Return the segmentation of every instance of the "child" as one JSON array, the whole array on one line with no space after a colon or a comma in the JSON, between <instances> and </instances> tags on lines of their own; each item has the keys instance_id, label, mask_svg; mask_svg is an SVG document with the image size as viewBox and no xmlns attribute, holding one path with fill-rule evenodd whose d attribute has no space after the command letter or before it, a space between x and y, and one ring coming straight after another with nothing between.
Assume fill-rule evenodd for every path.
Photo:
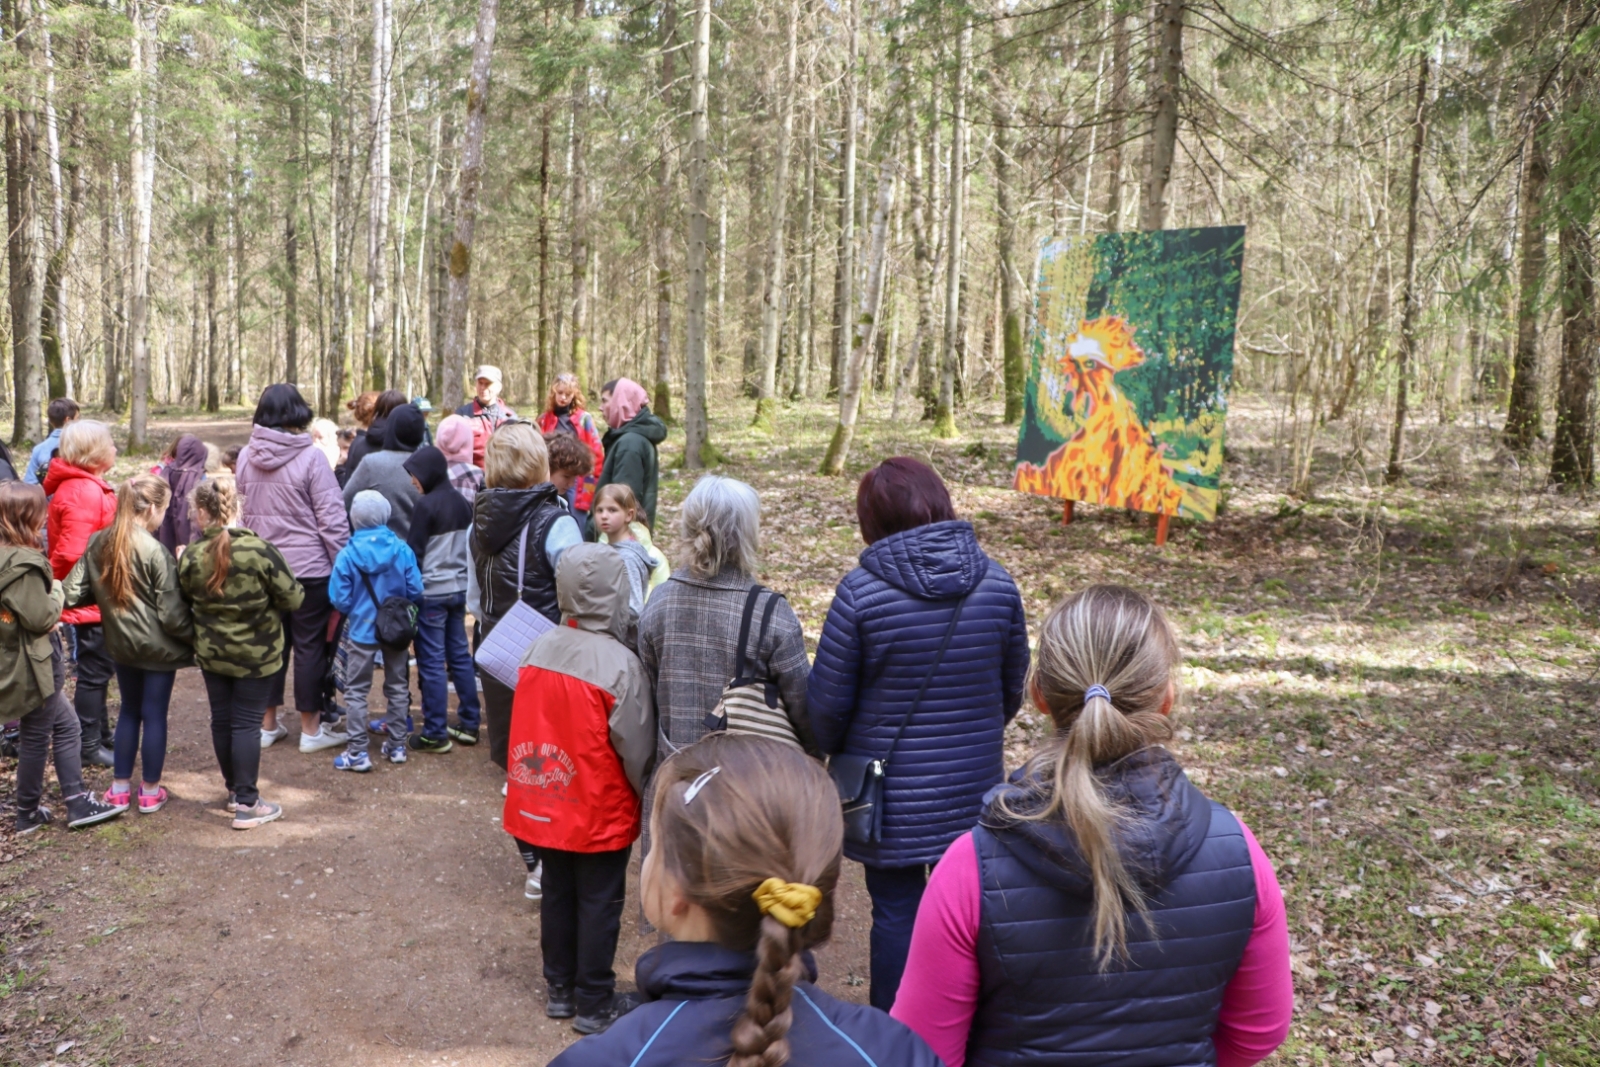
<instances>
[{"instance_id":1,"label":"child","mask_svg":"<svg viewBox=\"0 0 1600 1067\"><path fill-rule=\"evenodd\" d=\"M394 765L406 762L407 722L410 710L409 648L382 646L375 627L379 607L387 597L400 596L415 603L423 599L422 579L414 553L387 524L390 520L390 503L374 489L356 492L349 509L354 532L335 560L329 586L330 601L347 619L349 641L345 668L349 739L345 752L335 758L334 769L365 773L373 769L368 752L368 731L388 733L381 752ZM375 669L381 655L387 715L368 723L368 701Z\"/></svg>"},{"instance_id":2,"label":"child","mask_svg":"<svg viewBox=\"0 0 1600 1067\"><path fill-rule=\"evenodd\" d=\"M643 954L634 967L643 1003L602 1035L579 1042L552 1061L552 1067L629 1063L645 1067L669 1064L864 1064L882 1067L937 1067L938 1059L917 1035L875 1008L841 1002L818 988L812 950L829 940L834 914L834 893L841 867L843 831L837 792L821 765L789 745L747 735L714 734L672 756L655 775L650 850L643 863L640 893L646 917L672 939Z\"/></svg>"},{"instance_id":3,"label":"child","mask_svg":"<svg viewBox=\"0 0 1600 1067\"><path fill-rule=\"evenodd\" d=\"M619 1013L612 966L620 927L630 849L640 830L640 796L655 750L655 718L650 679L624 641L635 620L627 600L625 570L617 554L592 543L567 548L556 564L556 589L562 624L533 643L521 668L513 704L503 825L523 849L535 848L544 865L541 946L549 995L546 1013L550 1018L572 1018L580 1034L605 1030Z\"/></svg>"},{"instance_id":4,"label":"child","mask_svg":"<svg viewBox=\"0 0 1600 1067\"><path fill-rule=\"evenodd\" d=\"M447 461L450 481L471 507L474 503L476 493L485 485L485 470L473 463L474 426L472 421L461 415L452 414L440 421L436 435L436 445L443 453Z\"/></svg>"},{"instance_id":5,"label":"child","mask_svg":"<svg viewBox=\"0 0 1600 1067\"><path fill-rule=\"evenodd\" d=\"M544 436L549 459L549 478L581 526L586 525L589 511L592 506L592 493L581 488L594 468L594 462L589 450L578 438L566 434L552 433ZM575 505L580 498L586 506L580 512Z\"/></svg>"},{"instance_id":6,"label":"child","mask_svg":"<svg viewBox=\"0 0 1600 1067\"><path fill-rule=\"evenodd\" d=\"M1286 1037L1294 1004L1284 903L1271 865L1246 826L1195 787L1163 743L1169 736L1182 653L1162 611L1146 597L1122 586L1093 586L1059 603L1041 625L1029 693L1053 724L1052 736L1007 783L990 791L976 827L953 842L931 874L921 901L893 1014L918 1033L951 1064L1018 1062L1029 1049L1054 1062L1250 1065L1268 1056Z\"/></svg>"},{"instance_id":7,"label":"child","mask_svg":"<svg viewBox=\"0 0 1600 1067\"><path fill-rule=\"evenodd\" d=\"M117 451L108 427L95 420L75 421L62 430L59 454L49 465L42 487L50 499L48 518L49 556L55 578L64 579L83 554L92 535L110 524L116 511L116 491L103 479L115 462ZM114 664L106 650L99 608L93 604L64 610L61 621L75 626L77 653L77 682L73 700L79 719L85 764L113 766L107 710L107 688L114 672Z\"/></svg>"},{"instance_id":8,"label":"child","mask_svg":"<svg viewBox=\"0 0 1600 1067\"><path fill-rule=\"evenodd\" d=\"M602 440L592 415L586 410L576 374L564 373L556 376L550 388L544 412L538 417L537 426L548 441L557 436L569 437L591 455L589 461L578 476L568 501L581 525L586 525L596 483L595 470L605 461ZM558 469L555 453L552 447L551 462L552 476Z\"/></svg>"},{"instance_id":9,"label":"child","mask_svg":"<svg viewBox=\"0 0 1600 1067\"><path fill-rule=\"evenodd\" d=\"M32 449L22 479L29 484L39 484L48 468L50 461L57 453L62 432L65 427L78 419L80 411L78 403L70 398L62 397L51 400L47 408L47 418L52 431Z\"/></svg>"},{"instance_id":10,"label":"child","mask_svg":"<svg viewBox=\"0 0 1600 1067\"><path fill-rule=\"evenodd\" d=\"M403 464L421 495L415 507L407 542L418 561L423 583L423 600L418 622L416 656L424 723L423 730L409 740L414 750L440 753L450 751L453 739L470 746L478 742L480 711L473 658L465 631L466 595L470 565L468 538L473 520L472 509L449 481L445 456L436 446L422 446ZM448 725L448 677L454 684L458 699L458 724Z\"/></svg>"},{"instance_id":11,"label":"child","mask_svg":"<svg viewBox=\"0 0 1600 1067\"><path fill-rule=\"evenodd\" d=\"M627 566L631 592L630 602L637 616L641 614L650 591L670 574L667 563L653 547L648 528L638 520L638 506L631 488L622 483L610 483L595 494L594 518L602 540L619 548Z\"/></svg>"},{"instance_id":12,"label":"child","mask_svg":"<svg viewBox=\"0 0 1600 1067\"><path fill-rule=\"evenodd\" d=\"M201 668L210 706L213 747L227 788L234 830L250 829L281 818L282 808L260 797L257 782L261 755L260 724L272 692L272 681L287 657L282 614L300 608L305 596L279 550L250 531L236 526L241 501L233 478L223 474L198 484L192 492L191 507L203 527L202 538L187 550L178 565L179 585L193 612L195 658Z\"/></svg>"},{"instance_id":13,"label":"child","mask_svg":"<svg viewBox=\"0 0 1600 1067\"><path fill-rule=\"evenodd\" d=\"M67 810L68 828L84 827L115 817L126 809L99 801L83 788L79 723L63 693L65 666L57 627L64 599L46 558L39 548L39 531L48 514L45 496L41 488L10 480L0 484L0 718L19 716L16 832L29 834L52 820L52 813L42 805L46 753L53 748L57 779Z\"/></svg>"},{"instance_id":14,"label":"child","mask_svg":"<svg viewBox=\"0 0 1600 1067\"><path fill-rule=\"evenodd\" d=\"M242 450L242 446L235 445L228 448L223 451L221 460L222 466L230 475L236 472L238 458Z\"/></svg>"},{"instance_id":15,"label":"child","mask_svg":"<svg viewBox=\"0 0 1600 1067\"><path fill-rule=\"evenodd\" d=\"M130 804L131 776L143 728L142 775L137 808L143 815L159 811L169 797L160 781L166 753L168 710L177 670L192 665L194 630L190 611L178 587L177 566L170 552L153 535L161 528L172 495L167 480L155 475L137 475L118 488L114 524L91 537L87 550L64 582L65 603L75 606L92 601L100 606L106 648L114 662L122 702L114 740L114 783L106 795L108 802L125 807Z\"/></svg>"}]
</instances>

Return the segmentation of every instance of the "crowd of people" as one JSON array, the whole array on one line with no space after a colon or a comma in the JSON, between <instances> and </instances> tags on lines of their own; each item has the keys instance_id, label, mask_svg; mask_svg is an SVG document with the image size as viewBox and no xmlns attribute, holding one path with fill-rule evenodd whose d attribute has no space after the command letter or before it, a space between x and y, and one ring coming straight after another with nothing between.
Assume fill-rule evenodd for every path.
<instances>
[{"instance_id":1,"label":"crowd of people","mask_svg":"<svg viewBox=\"0 0 1600 1067\"><path fill-rule=\"evenodd\" d=\"M500 370L480 366L471 402L430 427L425 404L393 391L352 400L352 431L318 419L293 385L270 385L258 401L249 443L230 455L185 434L152 472L107 484L116 451L109 429L53 401L52 436L33 451L21 479L0 483L0 712L18 719L17 830L30 834L55 818L42 803L45 759L52 750L69 828L162 809L167 710L177 671L197 664L206 683L215 751L235 829L253 829L284 814L257 786L262 752L290 734L281 712L292 695L301 753L333 753L333 770L361 773L486 740L490 760L505 772L503 822L526 868L526 896L539 901L546 1014L589 1036L558 1057L559 1064L861 1060L871 1064L1255 1064L1283 1042L1292 1008L1286 915L1273 867L1245 824L1190 783L1164 742L1178 697L1179 649L1161 608L1131 588L1092 586L1057 603L1030 638L1022 598L1010 574L986 554L934 469L906 456L882 461L857 486L860 564L840 580L812 659L799 620L781 592L761 584L761 499L749 484L712 474L700 477L677 508L674 567L654 543L662 423L639 384L622 378L601 388L602 435L573 376L558 376L537 419L521 419L500 400ZM861 863L871 904L869 1005L845 1004L819 990L813 950L831 937L842 859ZM644 921L661 940L635 963L637 992L617 992L614 964L634 842L644 849L639 891ZM1055 725L1052 737L1008 775L1003 734L1026 700ZM99 797L83 786L83 762L111 765L113 785ZM115 676L122 703L112 731L105 692ZM422 715L413 717L413 661Z\"/></svg>"}]
</instances>

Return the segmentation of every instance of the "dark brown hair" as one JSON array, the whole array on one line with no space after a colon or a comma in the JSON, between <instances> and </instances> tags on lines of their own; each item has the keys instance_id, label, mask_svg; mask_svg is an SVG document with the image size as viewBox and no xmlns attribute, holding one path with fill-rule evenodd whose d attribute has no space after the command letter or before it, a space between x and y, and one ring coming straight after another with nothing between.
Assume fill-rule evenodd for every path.
<instances>
[{"instance_id":1,"label":"dark brown hair","mask_svg":"<svg viewBox=\"0 0 1600 1067\"><path fill-rule=\"evenodd\" d=\"M948 490L939 475L928 465L910 457L895 457L886 460L862 476L857 492L857 514L863 538L868 545L890 535L936 522L956 519Z\"/></svg>"},{"instance_id":2,"label":"dark brown hair","mask_svg":"<svg viewBox=\"0 0 1600 1067\"><path fill-rule=\"evenodd\" d=\"M44 525L48 511L47 499L42 487L13 480L0 482L0 542L10 546L36 549L40 547L40 529Z\"/></svg>"},{"instance_id":3,"label":"dark brown hair","mask_svg":"<svg viewBox=\"0 0 1600 1067\"><path fill-rule=\"evenodd\" d=\"M672 756L659 771L651 824L661 862L690 901L707 911L716 943L736 951L756 953L757 965L742 1014L733 1022L731 1067L780 1067L788 1061L793 987L805 975L801 954L829 939L834 915L833 894L840 873L843 827L837 792L821 765L793 746L747 735L714 734ZM762 912L753 894L769 877L811 886L821 891L821 901L809 921L795 929ZM700 782L691 800L688 790Z\"/></svg>"},{"instance_id":4,"label":"dark brown hair","mask_svg":"<svg viewBox=\"0 0 1600 1067\"><path fill-rule=\"evenodd\" d=\"M549 468L551 472L558 472L574 476L587 475L593 471L593 456L588 446L571 434L561 433L555 433L544 436L549 458Z\"/></svg>"},{"instance_id":5,"label":"dark brown hair","mask_svg":"<svg viewBox=\"0 0 1600 1067\"><path fill-rule=\"evenodd\" d=\"M385 418L397 408L409 402L405 394L400 391L391 389L385 391L378 395L374 403L374 419L381 417Z\"/></svg>"},{"instance_id":6,"label":"dark brown hair","mask_svg":"<svg viewBox=\"0 0 1600 1067\"><path fill-rule=\"evenodd\" d=\"M59 397L50 401L47 410L47 418L52 428L62 428L68 420L78 418L80 411L80 405L70 397Z\"/></svg>"}]
</instances>

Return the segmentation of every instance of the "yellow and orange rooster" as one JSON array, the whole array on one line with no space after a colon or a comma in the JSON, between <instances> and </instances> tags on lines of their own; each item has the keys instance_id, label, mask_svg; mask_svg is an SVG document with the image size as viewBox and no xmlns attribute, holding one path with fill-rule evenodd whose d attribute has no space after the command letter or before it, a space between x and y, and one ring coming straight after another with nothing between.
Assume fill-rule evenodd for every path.
<instances>
[{"instance_id":1,"label":"yellow and orange rooster","mask_svg":"<svg viewBox=\"0 0 1600 1067\"><path fill-rule=\"evenodd\" d=\"M1049 456L1042 467L1023 461L1015 469L1014 488L1032 494L1175 515L1183 501L1183 490L1162 462L1159 449L1128 399L1115 387L1115 374L1144 363L1144 351L1133 341L1133 329L1120 317L1109 315L1082 321L1079 330L1067 339L1067 353L1058 362L1072 395L1070 403L1081 425L1077 433Z\"/></svg>"}]
</instances>

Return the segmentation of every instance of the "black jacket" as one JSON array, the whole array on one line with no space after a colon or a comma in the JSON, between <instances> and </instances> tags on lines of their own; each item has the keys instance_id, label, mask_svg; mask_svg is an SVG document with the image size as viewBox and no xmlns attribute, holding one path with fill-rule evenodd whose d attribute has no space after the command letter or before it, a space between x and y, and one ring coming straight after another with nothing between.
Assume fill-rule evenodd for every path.
<instances>
[{"instance_id":1,"label":"black jacket","mask_svg":"<svg viewBox=\"0 0 1600 1067\"><path fill-rule=\"evenodd\" d=\"M484 489L477 491L474 502L474 522L470 542L472 559L485 617L480 620L486 634L517 599L518 546L522 529L528 527L521 598L553 622L559 622L554 573L543 548L552 523L570 516L554 485L546 482L528 489Z\"/></svg>"},{"instance_id":2,"label":"black jacket","mask_svg":"<svg viewBox=\"0 0 1600 1067\"><path fill-rule=\"evenodd\" d=\"M602 439L605 454L595 491L615 482L629 485L652 530L655 525L659 468L657 449L667 436L667 426L645 405L634 418L620 427L609 429ZM598 530L591 518L591 528Z\"/></svg>"},{"instance_id":3,"label":"black jacket","mask_svg":"<svg viewBox=\"0 0 1600 1067\"><path fill-rule=\"evenodd\" d=\"M755 956L707 943L669 942L644 953L635 966L637 985L646 1002L614 1023L607 1031L578 1041L550 1063L552 1067L663 1067L671 1065L726 1063L733 1052L730 1036L733 1023L741 1013L755 967ZM815 986L815 963L806 956L807 979L795 987L791 1008L793 1020L788 1036L792 1067L937 1067L941 1061L916 1034L878 1009L839 1001Z\"/></svg>"},{"instance_id":4,"label":"black jacket","mask_svg":"<svg viewBox=\"0 0 1600 1067\"><path fill-rule=\"evenodd\" d=\"M448 465L442 452L432 446L423 446L407 457L402 468L417 480L425 492L414 506L406 541L415 554L423 579L425 597L441 597L466 591L469 562L468 538L473 524L473 509L455 488L448 477Z\"/></svg>"}]
</instances>

